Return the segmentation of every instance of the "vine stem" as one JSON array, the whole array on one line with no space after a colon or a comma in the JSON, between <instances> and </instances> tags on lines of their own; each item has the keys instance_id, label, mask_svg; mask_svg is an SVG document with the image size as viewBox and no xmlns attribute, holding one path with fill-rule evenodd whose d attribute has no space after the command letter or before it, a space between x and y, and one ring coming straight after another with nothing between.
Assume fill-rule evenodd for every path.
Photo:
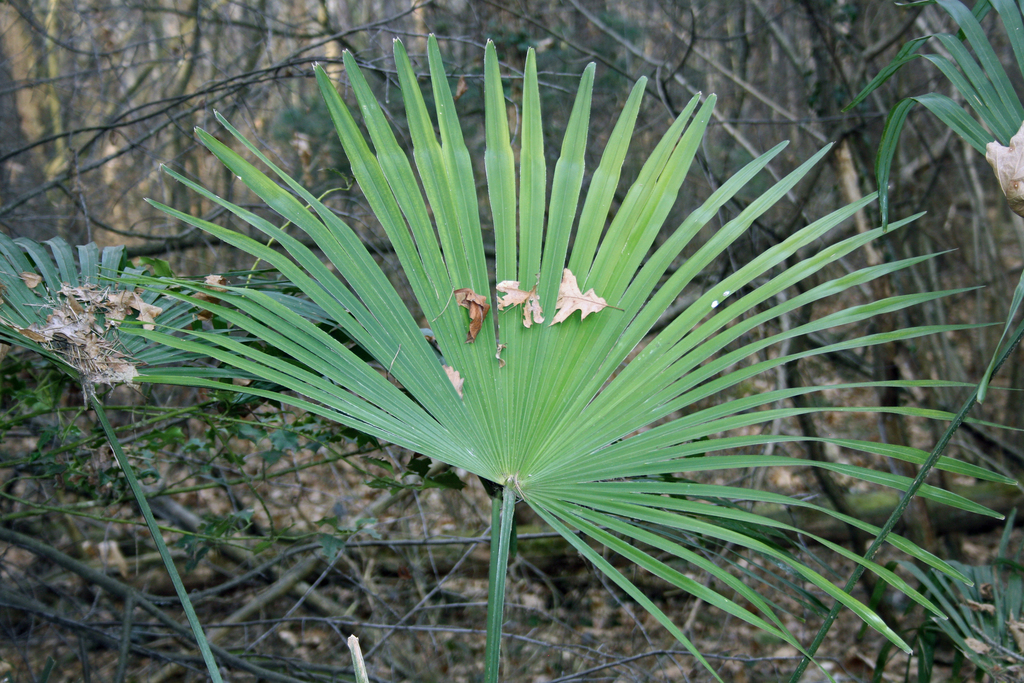
<instances>
[{"instance_id":1,"label":"vine stem","mask_svg":"<svg viewBox=\"0 0 1024 683\"><path fill-rule=\"evenodd\" d=\"M977 401L978 391L977 386L949 426L927 459L922 465L920 470L874 541L865 553L864 558L869 561L875 556L903 514L946 448L952 437L959 428ZM819 647L823 642L843 606L836 600L803 658L790 678L790 683L798 683ZM996 373L1019 343L1024 335L1024 320L1015 331L1012 340L1000 356L993 369L992 376ZM845 592L849 593L857 583L865 570L864 564L858 564L844 587Z\"/></svg>"}]
</instances>

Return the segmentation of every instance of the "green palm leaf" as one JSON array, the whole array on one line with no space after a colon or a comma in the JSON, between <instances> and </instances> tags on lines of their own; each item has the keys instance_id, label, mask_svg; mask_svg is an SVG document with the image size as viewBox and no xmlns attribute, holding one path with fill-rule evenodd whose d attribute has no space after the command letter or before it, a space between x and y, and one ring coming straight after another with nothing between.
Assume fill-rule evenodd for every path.
<instances>
[{"instance_id":1,"label":"green palm leaf","mask_svg":"<svg viewBox=\"0 0 1024 683\"><path fill-rule=\"evenodd\" d=\"M119 322L122 318L137 319L149 305L165 329L186 330L195 319L196 308L192 304L164 296L161 287L135 292L134 281L144 270L129 266L122 246L99 248L94 242L73 248L59 236L41 244L26 238L12 239L0 233L0 342L31 348L78 380L90 385L94 381L107 384L129 381L138 367L177 363L197 357L165 345L152 343L135 335L120 334Z\"/></svg>"},{"instance_id":2,"label":"green palm leaf","mask_svg":"<svg viewBox=\"0 0 1024 683\"><path fill-rule=\"evenodd\" d=\"M79 382L143 516L191 626L212 681L220 683L221 678L210 647L138 479L108 419L100 396L96 393L94 384L113 385L135 381L140 367L152 368L207 357L206 349L190 341L190 330L197 321L194 302L167 294L165 283L155 282L145 291L136 288L144 269L130 266L122 246L105 247L102 252L94 242L73 249L61 237L46 241L49 250L27 238L12 239L0 233L0 342L30 348ZM165 338L177 339L184 347L157 343L138 334L122 334L134 321L144 328L156 326L157 317Z\"/></svg>"},{"instance_id":3,"label":"green palm leaf","mask_svg":"<svg viewBox=\"0 0 1024 683\"><path fill-rule=\"evenodd\" d=\"M368 363L290 307L259 291L236 286L215 294L223 303L195 302L298 360L295 364L228 336L198 331L191 340L142 329L135 333L188 352L205 352L241 371L271 380L300 395L245 390L291 403L502 484L506 501L518 496L662 623L707 666L697 649L660 609L576 532L714 605L802 649L779 617L777 607L680 543L680 533L726 539L835 597L897 645L907 647L872 611L764 535L795 529L731 505L692 501L758 501L810 506L784 495L682 482L658 482L653 477L714 469L792 465L791 458L760 456L760 448L783 437L726 435L807 410L774 406L796 395L822 391L819 387L782 389L703 408L708 400L746 380L798 359L954 329L923 327L852 339L744 366L745 359L785 340L913 306L947 293L905 295L850 308L753 342L748 333L796 309L916 263L916 259L870 267L827 280L788 300L777 296L878 236L882 229L848 238L799 262L793 257L858 211L871 198L821 218L764 252L708 290L661 331L651 331L677 296L820 160L827 148L776 184L680 263L680 256L718 211L782 149L783 144L753 161L723 185L652 250L684 183L714 106L714 97L693 100L655 148L605 229L642 95L643 81L633 89L586 193L582 192L593 67L585 71L552 175L550 198L534 54L526 58L518 185L498 61L492 44L485 52L486 152L483 158L494 233L494 266L488 266L469 151L464 142L435 39L428 51L439 140L404 47L396 42L395 55L414 150L411 159L403 151L351 54L344 61L370 142L324 71L315 74L363 195L384 228L412 287L418 312L414 316L351 229L226 122L220 122L277 180L204 131L199 140L286 221L311 236L340 276L287 231L169 171L172 176L240 218L283 248L280 252L252 238L155 203L173 216L229 242L276 267L374 360ZM521 309L492 310L473 342L467 344L468 312L453 300L455 290L470 289L492 302L495 282L517 280L524 291L534 286L546 322L526 327ZM567 264L583 292L592 288L611 305L591 315L551 324ZM745 598L748 607L700 585L654 556L656 550L706 569ZM854 440L822 439L848 449L920 462L925 452ZM864 565L934 613L937 608L895 575L834 545L831 550ZM146 381L225 387L215 377L172 370L146 372ZM815 463L870 482L905 490L906 479L865 468ZM896 546L931 566L958 578L955 569L903 538L891 537ZM960 508L987 512L967 500L931 487L921 494ZM995 480L1003 478L945 458L939 466ZM948 414L892 407L908 414L949 420ZM823 508L814 508L874 533L877 529ZM429 324L443 363L420 330ZM458 390L446 374L447 365L465 381ZM205 286L182 282L183 289L212 294ZM899 386L935 386L933 382L910 382ZM167 294L191 302L189 293Z\"/></svg>"},{"instance_id":4,"label":"green palm leaf","mask_svg":"<svg viewBox=\"0 0 1024 683\"><path fill-rule=\"evenodd\" d=\"M985 154L987 145L995 140L1005 146L1011 145L1011 139L1024 125L1024 107L980 23L986 13L994 8L1002 20L1020 72L1024 75L1024 6L1019 7L1011 0L983 0L976 3L972 13L958 0L935 0L961 28L957 35L941 34L916 38L905 44L891 63L873 79L844 111L855 107L904 66L919 57L931 61L951 83L986 127L982 126L969 112L945 95L934 93L905 98L895 105L887 116L877 154L875 172L879 190L879 202L883 228L888 224L888 187L892 162L904 123L914 104L923 105L979 152ZM984 401L1000 348L1009 334L1014 317L1024 301L1024 275L1014 292L1003 333L978 388L978 402ZM917 54L918 48L933 37L950 53L952 59L930 54ZM974 50L973 56L964 41Z\"/></svg>"},{"instance_id":5,"label":"green palm leaf","mask_svg":"<svg viewBox=\"0 0 1024 683\"><path fill-rule=\"evenodd\" d=\"M904 45L890 64L869 83L843 111L849 110L858 105L903 67L918 58L926 59L940 70L963 96L970 107L989 129L984 128L962 107L944 95L933 93L905 98L889 111L876 159L876 177L879 189L879 202L883 227L888 224L888 187L891 165L905 120L914 104L922 104L978 151L984 154L987 143L997 140L1006 145L1019 128L1024 117L1024 108L979 22L981 15L994 7L1004 22L1019 68L1024 72L1024 27L1019 8L1010 0L995 0L976 3L974 14L958 0L936 0L939 4L961 28L960 35L938 34L916 38ZM950 52L952 59L932 54L921 54L917 51L932 37ZM964 44L965 39L973 50L973 56Z\"/></svg>"}]
</instances>

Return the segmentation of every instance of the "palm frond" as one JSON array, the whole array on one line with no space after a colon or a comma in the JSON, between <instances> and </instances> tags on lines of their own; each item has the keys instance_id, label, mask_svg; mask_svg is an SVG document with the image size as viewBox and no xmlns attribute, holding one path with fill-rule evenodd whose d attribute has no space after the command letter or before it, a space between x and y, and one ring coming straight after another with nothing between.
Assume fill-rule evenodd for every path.
<instances>
[{"instance_id":1,"label":"palm frond","mask_svg":"<svg viewBox=\"0 0 1024 683\"><path fill-rule=\"evenodd\" d=\"M159 321L164 329L186 331L195 320L198 310L192 304L166 297L159 287L137 291L133 280L144 271L127 263L123 246L99 248L94 242L73 248L59 236L41 244L26 238L12 239L0 233L0 342L32 348L74 377L90 385L94 382L113 384L134 379L139 367L171 364L197 358L196 354L182 352L162 344L155 344L135 335L121 335L120 326L123 320Z\"/></svg>"},{"instance_id":2,"label":"palm frond","mask_svg":"<svg viewBox=\"0 0 1024 683\"><path fill-rule=\"evenodd\" d=\"M351 54L344 56L347 72L369 140L322 68L315 74L359 186L393 245L416 298L417 320L352 229L221 118L225 128L271 175L211 135L199 130L201 142L285 221L313 237L330 266L283 229L168 170L173 177L249 224L284 249L279 251L251 238L156 203L171 215L231 243L277 268L373 359L369 363L290 307L259 291L237 286L218 291L219 305L176 292L167 295L208 308L236 327L288 353L296 364L224 335L198 331L188 340L161 331L136 329L138 336L193 353L203 352L246 373L269 379L300 395L251 391L294 404L494 481L512 491L663 624L707 666L702 656L663 612L582 538L577 531L682 589L802 649L771 603L680 543L680 533L723 539L762 556L841 602L901 648L908 646L869 609L800 559L765 540L765 533L792 533L795 529L721 501L766 501L808 507L810 503L778 494L675 481L655 482L652 477L717 469L793 465L789 457L761 455L758 449L785 438L756 434L758 426L816 409L777 407L797 395L878 385L873 383L783 389L707 405L739 383L799 359L955 329L951 326L907 328L833 343L752 363L747 359L786 340L905 309L951 292L903 295L846 309L761 339L749 334L797 309L919 262L925 257L868 267L834 278L826 267L880 235L882 228L844 239L800 261L795 255L814 246L873 198L830 213L773 246L710 288L665 327L651 333L677 296L794 186L828 152L828 147L771 187L702 244L693 243L720 209L754 178L783 145L748 163L654 247L680 194L714 106L714 97L693 99L653 150L614 216L609 216L644 85L634 87L585 194L583 163L594 69L585 70L551 177L550 197L534 54L527 57L517 179L497 54L490 43L485 51L486 151L483 161L493 222L494 266L488 267L470 154L462 135L436 40L427 43L436 121L428 111L405 48L396 42L395 57L413 148L406 156ZM581 289L607 300L604 310L552 324L568 267ZM522 310L494 306L494 285L507 280L534 292L545 321L526 326ZM654 555L662 551L709 571L746 599L749 607L698 584ZM452 301L457 290L482 295L494 308L469 344L467 310ZM923 451L847 439L822 440L869 454L923 462ZM842 556L860 563L934 613L937 607L897 576L834 545L825 545ZM905 478L861 467L813 463L864 481L904 490ZM215 377L146 371L145 381L222 386ZM960 576L951 566L899 536L893 544L943 573ZM985 514L984 508L940 489L927 487L921 494L946 504ZM939 420L952 416L913 408L831 408L835 410L890 410ZM973 466L943 458L941 467L1003 481ZM778 295L813 275L825 280L790 299ZM878 529L824 508L814 508L874 533ZM429 324L443 361L420 332ZM208 294L203 285L182 283L185 290ZM889 384L929 387L940 383L922 381ZM458 389L448 377L453 370L464 381Z\"/></svg>"},{"instance_id":3,"label":"palm frond","mask_svg":"<svg viewBox=\"0 0 1024 683\"><path fill-rule=\"evenodd\" d=\"M937 34L915 38L904 45L890 64L877 74L844 110L849 110L858 105L902 68L916 59L925 59L938 68L964 98L967 104L988 128L983 127L963 107L944 95L933 93L905 98L889 111L876 159L876 177L879 189L879 201L883 227L888 224L888 183L891 164L906 117L914 104L922 104L978 151L984 154L987 143L997 140L1006 146L1024 121L1024 108L980 24L979 18L957 0L936 1L962 29L959 35ZM1004 22L1019 67L1024 71L1024 25L1019 8L1009 0L993 0L991 4ZM919 53L920 47L933 38L948 51L952 59L940 55ZM977 3L976 10L988 12L988 3ZM973 55L964 43L965 39L973 50Z\"/></svg>"}]
</instances>

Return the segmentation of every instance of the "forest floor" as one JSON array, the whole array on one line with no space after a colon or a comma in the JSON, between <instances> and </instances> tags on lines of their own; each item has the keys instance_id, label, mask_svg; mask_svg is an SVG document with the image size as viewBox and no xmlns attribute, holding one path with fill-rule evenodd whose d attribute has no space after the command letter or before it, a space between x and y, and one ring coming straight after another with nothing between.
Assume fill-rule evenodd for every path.
<instances>
[{"instance_id":1,"label":"forest floor","mask_svg":"<svg viewBox=\"0 0 1024 683\"><path fill-rule=\"evenodd\" d=\"M350 664L346 638L359 636L372 680L458 683L482 680L487 591L489 499L476 478L460 473L464 490L394 488L422 480L406 471L411 454L392 447L358 456L356 444L323 448L305 438L278 452L281 442L250 433L250 441L221 434L221 452L234 453L234 464L202 465L209 452L195 446L210 437L209 426L194 419L182 425L177 445L162 451L160 488L187 491L154 498L154 505L210 639L240 656L300 680L344 680ZM710 681L711 674L651 616L521 505L517 513L519 545L509 569L502 680L533 683L580 681ZM20 546L0 543L0 598L14 592L33 601L25 610L0 600L0 681L36 681L48 656L56 662L50 682L207 680L197 659L138 606L132 612L132 649L125 654L117 648L126 613L124 600ZM166 575L131 502L86 501L63 480L26 477L22 471L0 470L7 496L3 504L8 527L33 537L153 599L167 616L185 624ZM609 556L687 635L724 681L739 683L786 681L800 659L796 648ZM891 648L876 671L886 639L844 609L803 681L917 681L917 661ZM832 604L817 589L746 552L693 538L693 547L751 584L777 605L782 622L803 645L809 643L821 622L820 606ZM789 549L841 586L854 566L807 539L794 539ZM1002 533L997 530L968 538L944 534L941 543L971 565L991 562ZM815 489L809 470L797 461L791 469L747 473L752 478L769 476L772 490L800 495ZM911 642L924 617L891 588L883 595L904 637ZM939 641L931 681L951 680L956 650ZM735 596L694 567L658 555L697 582ZM85 464L98 478L113 465L103 447ZM30 439L6 441L4 457L8 459L37 445ZM203 544L201 536L186 538L173 528L220 536L220 543ZM890 548L880 558L881 564L908 559ZM225 681L263 680L233 669ZM866 603L870 598L861 583L853 594ZM1020 531L1014 532L1010 548L1020 547ZM142 466L145 448L134 451Z\"/></svg>"}]
</instances>

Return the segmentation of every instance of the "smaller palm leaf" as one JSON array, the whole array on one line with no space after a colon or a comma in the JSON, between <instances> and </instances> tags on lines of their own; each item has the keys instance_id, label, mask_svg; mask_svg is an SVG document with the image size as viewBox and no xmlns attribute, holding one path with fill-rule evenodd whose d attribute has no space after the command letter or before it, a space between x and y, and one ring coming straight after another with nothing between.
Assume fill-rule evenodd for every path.
<instances>
[{"instance_id":1,"label":"smaller palm leaf","mask_svg":"<svg viewBox=\"0 0 1024 683\"><path fill-rule=\"evenodd\" d=\"M860 92L846 110L858 105L903 67L919 58L929 61L947 78L982 122L984 127L963 107L945 95L932 93L904 98L890 111L885 124L876 160L876 174L883 225L888 224L888 181L897 143L908 115L914 104L921 104L981 153L985 154L987 144L995 140L1009 146L1011 137L1018 132L1024 119L1024 108L996 53L981 27L980 20L994 6L1003 21L1019 68L1024 74L1024 23L1020 9L1010 0L995 0L976 3L974 14L958 0L937 0L939 4L961 28L960 34L937 34L915 38L904 45L893 60ZM950 55L919 53L920 48L934 38Z\"/></svg>"},{"instance_id":2,"label":"smaller palm leaf","mask_svg":"<svg viewBox=\"0 0 1024 683\"><path fill-rule=\"evenodd\" d=\"M1014 553L1008 548L1016 514L1016 510L1009 515L996 557L990 564L980 565L953 563L969 580L966 584L931 570L924 571L911 563L904 563L906 570L920 581L923 590L942 607L949 618L945 620L928 620L921 630L936 629L946 634L959 651L981 671L988 672L994 681L1018 681L1024 666L1024 567L1021 563L1022 546ZM932 667L935 656L934 647L921 647L922 666ZM918 642L927 643L927 637Z\"/></svg>"},{"instance_id":3,"label":"smaller palm leaf","mask_svg":"<svg viewBox=\"0 0 1024 683\"><path fill-rule=\"evenodd\" d=\"M53 238L42 245L26 238L13 239L0 235L0 341L33 349L91 388L92 383L112 385L135 380L140 366L158 366L197 358L194 354L151 342L135 335L121 335L120 326L126 320L134 320L152 328L158 319L164 329L185 329L195 321L197 309L190 303L164 296L158 289L144 290L136 288L134 281L144 271L127 263L123 246L101 248L92 243L73 248L61 238Z\"/></svg>"},{"instance_id":4,"label":"smaller palm leaf","mask_svg":"<svg viewBox=\"0 0 1024 683\"><path fill-rule=\"evenodd\" d=\"M888 224L888 188L892 162L903 126L914 104L921 103L952 130L986 157L993 169L1011 210L1024 216L1024 106L1016 92L980 22L993 7L1002 21L1020 73L1024 76L1024 8L1009 0L994 0L975 3L973 13L959 0L936 0L960 28L959 34L938 34L916 38L905 44L890 64L871 81L845 110L855 107L904 66L918 58L926 59L940 70L964 99L968 107L981 119L981 124L963 107L945 95L932 93L902 99L891 111L886 120L876 159L876 175L883 228ZM1024 301L1024 275L1014 293L1001 339L978 388L978 402L984 401L999 350L1007 339L1013 319ZM941 44L950 56L917 53L919 49L932 38Z\"/></svg>"},{"instance_id":5,"label":"smaller palm leaf","mask_svg":"<svg viewBox=\"0 0 1024 683\"><path fill-rule=\"evenodd\" d=\"M872 533L878 529L796 498L749 489L670 481L706 471L793 465L789 457L758 455L767 445L795 439L762 433L761 425L817 409L776 407L796 396L821 390L815 387L781 389L707 406L711 400L751 378L798 359L955 329L951 327L911 328L844 341L756 363L745 360L790 339L900 310L948 293L904 295L847 309L752 342L749 333L794 310L919 262L923 257L869 267L826 281L788 299L779 295L880 235L881 229L847 238L797 263L797 251L814 245L871 199L851 205L805 227L717 283L660 331L651 332L678 295L820 160L827 148L772 187L700 246L692 241L724 205L784 147L780 145L740 170L655 247L702 139L716 98L693 98L653 151L609 223L609 213L644 90L643 79L633 88L583 197L584 162L594 67L585 70L550 182L543 142L535 57L531 51L526 63L517 177L498 60L492 44L485 52L486 150L483 160L493 228L494 266L486 258L472 160L462 135L437 42L431 37L428 54L438 135L404 46L396 41L395 56L413 147L412 160L401 148L351 54L344 62L370 141L322 69L315 74L363 195L389 237L414 293L420 317L416 319L352 229L225 122L224 127L277 178L277 183L222 142L200 129L198 137L227 167L286 221L314 239L330 266L288 231L169 170L170 175L251 225L283 248L283 253L249 237L158 204L161 209L275 266L374 360L369 363L292 309L258 291L233 286L203 307L297 359L298 365L227 337L197 332L195 342L142 329L141 336L212 357L298 392L299 397L264 391L266 397L283 400L509 487L582 553L652 614L707 666L707 662L669 617L579 534L588 537L683 590L802 649L771 602L679 539L692 534L732 543L840 601L905 650L907 645L869 609L769 538L796 528L750 512L747 503L770 502L815 508ZM864 453L922 462L925 452L858 440L819 439ZM836 553L860 563L938 615L938 609L895 574L819 538ZM848 465L804 462L885 486L906 489L905 477ZM734 600L691 579L679 568L696 565L736 592ZM899 536L892 543L933 568L958 576L950 566ZM220 383L172 371L144 373L144 380L223 387ZM925 487L925 497L986 515L986 509L938 488ZM943 458L940 467L985 479L1003 480L974 466ZM889 410L944 419L948 415L909 408L842 408L846 410ZM441 358L420 329L428 324Z\"/></svg>"}]
</instances>

